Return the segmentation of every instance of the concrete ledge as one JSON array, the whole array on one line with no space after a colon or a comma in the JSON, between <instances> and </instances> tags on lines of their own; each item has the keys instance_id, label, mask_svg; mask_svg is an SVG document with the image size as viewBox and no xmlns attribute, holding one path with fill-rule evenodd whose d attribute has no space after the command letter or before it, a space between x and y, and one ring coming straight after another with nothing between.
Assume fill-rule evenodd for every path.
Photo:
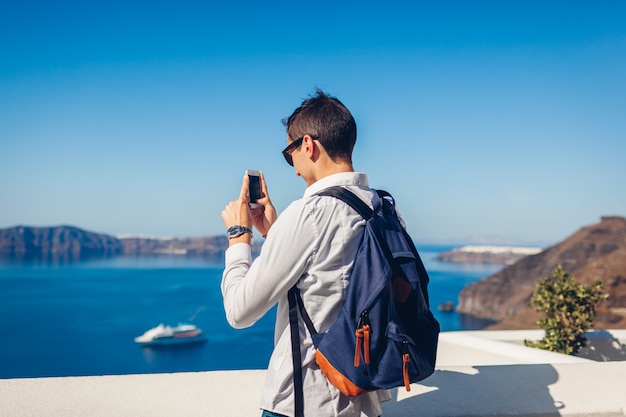
<instances>
[{"instance_id":1,"label":"concrete ledge","mask_svg":"<svg viewBox=\"0 0 626 417\"><path fill-rule=\"evenodd\" d=\"M17 379L0 380L0 417L105 417L122 416L147 417L242 416L259 416L258 404L266 371L249 371L221 371L190 373L51 378Z\"/></svg>"},{"instance_id":2,"label":"concrete ledge","mask_svg":"<svg viewBox=\"0 0 626 417\"><path fill-rule=\"evenodd\" d=\"M626 416L626 361L599 362L527 348L515 342L528 338L535 338L535 333L521 332L451 332L441 334L438 368L434 375L418 384L413 384L410 393L401 388L393 391L393 401L383 404L384 417L416 416L442 417L481 416L567 416L571 417L594 416L611 417ZM0 417L18 417L49 416L53 417L116 416L158 417L163 416L221 416L230 417L261 416L258 407L265 371L247 370L165 374L21 379L0 379ZM624 340L626 331L611 331L610 335L617 340Z\"/></svg>"}]
</instances>

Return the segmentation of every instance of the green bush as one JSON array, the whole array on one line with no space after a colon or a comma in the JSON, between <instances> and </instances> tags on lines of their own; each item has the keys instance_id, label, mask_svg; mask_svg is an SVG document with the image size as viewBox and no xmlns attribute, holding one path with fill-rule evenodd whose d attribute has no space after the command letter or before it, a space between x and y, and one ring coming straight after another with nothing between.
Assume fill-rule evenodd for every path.
<instances>
[{"instance_id":1,"label":"green bush","mask_svg":"<svg viewBox=\"0 0 626 417\"><path fill-rule=\"evenodd\" d=\"M603 281L596 281L591 287L580 283L559 265L552 271L552 277L544 278L540 280L532 296L530 305L543 315L536 323L545 331L544 338L538 341L525 340L524 345L566 354L572 354L577 353L587 339L583 336L587 330L593 327L597 304L609 296L603 292Z\"/></svg>"}]
</instances>

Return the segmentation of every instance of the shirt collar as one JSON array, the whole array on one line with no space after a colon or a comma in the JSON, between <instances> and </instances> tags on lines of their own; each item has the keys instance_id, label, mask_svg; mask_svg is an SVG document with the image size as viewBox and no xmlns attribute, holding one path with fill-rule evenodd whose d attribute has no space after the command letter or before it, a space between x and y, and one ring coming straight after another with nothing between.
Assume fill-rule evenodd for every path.
<instances>
[{"instance_id":1,"label":"shirt collar","mask_svg":"<svg viewBox=\"0 0 626 417\"><path fill-rule=\"evenodd\" d=\"M330 175L319 180L310 186L305 190L304 197L309 197L323 190L332 186L354 186L362 188L369 188L369 186L367 174L356 172L347 172L343 173L339 173Z\"/></svg>"}]
</instances>

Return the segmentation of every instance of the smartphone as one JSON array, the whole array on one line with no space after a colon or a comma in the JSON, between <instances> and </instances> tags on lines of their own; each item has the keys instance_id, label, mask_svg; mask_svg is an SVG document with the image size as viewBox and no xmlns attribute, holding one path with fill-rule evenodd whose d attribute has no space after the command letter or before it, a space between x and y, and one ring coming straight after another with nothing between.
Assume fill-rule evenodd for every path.
<instances>
[{"instance_id":1,"label":"smartphone","mask_svg":"<svg viewBox=\"0 0 626 417\"><path fill-rule=\"evenodd\" d=\"M257 202L262 196L260 179L260 175L259 171L253 170L246 170L245 172L249 179L249 191L250 205L252 208L261 207Z\"/></svg>"}]
</instances>

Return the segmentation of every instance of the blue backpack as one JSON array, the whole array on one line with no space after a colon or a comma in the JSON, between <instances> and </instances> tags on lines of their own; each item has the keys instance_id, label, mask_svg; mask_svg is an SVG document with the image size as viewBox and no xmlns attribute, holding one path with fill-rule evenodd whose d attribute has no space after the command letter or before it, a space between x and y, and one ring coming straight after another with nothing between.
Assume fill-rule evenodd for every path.
<instances>
[{"instance_id":1,"label":"blue backpack","mask_svg":"<svg viewBox=\"0 0 626 417\"><path fill-rule=\"evenodd\" d=\"M397 217L394 200L388 192L378 190L373 199L373 210L353 193L343 187L332 187L322 191L319 195L336 197L348 204L366 220L364 235L356 256L340 315L326 333L318 333L305 309L299 290L295 285L288 293L289 302L296 416L301 416L303 412L302 376L298 318L300 313L316 347L316 361L326 378L346 396L355 396L368 391L405 386L409 392L411 383L423 380L434 372L440 326L430 310L427 287L429 278L414 244Z\"/></svg>"}]
</instances>

